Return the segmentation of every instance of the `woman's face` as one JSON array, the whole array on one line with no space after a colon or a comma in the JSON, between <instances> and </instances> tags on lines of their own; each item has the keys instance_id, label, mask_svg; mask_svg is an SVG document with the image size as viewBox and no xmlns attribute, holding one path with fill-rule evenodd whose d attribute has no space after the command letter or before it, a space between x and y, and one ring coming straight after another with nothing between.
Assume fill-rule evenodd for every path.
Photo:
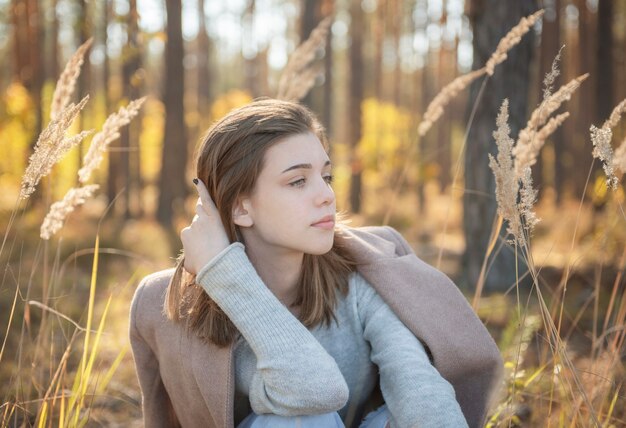
<instances>
[{"instance_id":1,"label":"woman's face","mask_svg":"<svg viewBox=\"0 0 626 428\"><path fill-rule=\"evenodd\" d=\"M303 253L319 255L328 252L333 245L336 204L334 193L331 186L332 175L330 161L320 141L314 133L307 133L289 136L271 146L265 153L263 169L259 175L252 195L243 199L239 206L244 208L234 215L235 223L240 225L247 246L254 246L255 252L267 250L276 253L297 251ZM319 225L313 225L329 215L332 221Z\"/></svg>"}]
</instances>

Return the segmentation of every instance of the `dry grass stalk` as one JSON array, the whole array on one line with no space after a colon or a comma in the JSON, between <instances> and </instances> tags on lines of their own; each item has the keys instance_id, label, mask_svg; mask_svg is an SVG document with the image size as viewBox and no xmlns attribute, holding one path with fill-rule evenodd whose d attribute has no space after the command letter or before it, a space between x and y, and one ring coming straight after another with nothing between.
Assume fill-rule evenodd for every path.
<instances>
[{"instance_id":1,"label":"dry grass stalk","mask_svg":"<svg viewBox=\"0 0 626 428\"><path fill-rule=\"evenodd\" d=\"M315 58L317 50L325 46L329 29L333 19L329 16L322 20L312 32L308 39L299 45L291 55L279 81L278 89L276 98L291 101L296 101L302 98L311 88L322 69L321 67L313 67L312 63Z\"/></svg>"},{"instance_id":2,"label":"dry grass stalk","mask_svg":"<svg viewBox=\"0 0 626 428\"><path fill-rule=\"evenodd\" d=\"M458 77L442 89L429 104L425 112L418 128L418 133L420 137L424 136L432 126L443 114L445 106L460 92L466 88L474 81L484 74L492 75L496 65L504 61L507 57L506 52L521 40L521 38L534 24L539 17L543 14L543 9L534 14L523 18L518 25L511 30L499 43L496 51L492 56L485 67L479 69Z\"/></svg>"},{"instance_id":3,"label":"dry grass stalk","mask_svg":"<svg viewBox=\"0 0 626 428\"><path fill-rule=\"evenodd\" d=\"M626 110L626 98L614 108L610 116L604 123L600 129L593 125L590 128L591 138L594 148L592 152L593 157L600 159L603 163L603 168L607 177L607 185L616 191L620 178L623 173L626 162L624 158L626 154L626 148L623 141L618 150L619 153L614 154L611 144L612 134L611 128L615 127L618 123L622 115Z\"/></svg>"},{"instance_id":4,"label":"dry grass stalk","mask_svg":"<svg viewBox=\"0 0 626 428\"><path fill-rule=\"evenodd\" d=\"M517 25L507 33L507 35L501 39L495 51L485 65L486 73L491 76L494 72L495 66L506 60L508 51L520 42L522 36L528 32L529 30L543 14L544 10L542 9L527 17L523 17Z\"/></svg>"},{"instance_id":5,"label":"dry grass stalk","mask_svg":"<svg viewBox=\"0 0 626 428\"><path fill-rule=\"evenodd\" d=\"M498 206L498 212L508 224L507 231L521 247L526 245L525 230L530 234L539 220L532 209L536 199L537 193L532 187L531 172L529 166L524 170L522 176L518 177L514 172L513 151L514 142L510 136L510 128L508 124L508 100L504 99L496 120L497 130L493 133L498 149L497 159L489 154L489 165L494 174L496 185L496 198ZM518 193L521 197L518 203Z\"/></svg>"},{"instance_id":6,"label":"dry grass stalk","mask_svg":"<svg viewBox=\"0 0 626 428\"><path fill-rule=\"evenodd\" d=\"M145 101L146 97L142 97L129 103L126 107L121 107L118 112L110 115L103 124L102 130L93 137L90 147L84 158L83 166L78 173L80 183L84 184L88 180L92 173L99 165L103 158L103 154L107 149L109 144L120 136L119 129L127 124L137 115L139 110Z\"/></svg>"},{"instance_id":7,"label":"dry grass stalk","mask_svg":"<svg viewBox=\"0 0 626 428\"><path fill-rule=\"evenodd\" d=\"M30 156L28 166L22 179L20 198L25 199L29 197L34 191L41 178L49 174L52 168L72 147L80 142L90 131L83 132L73 137L68 138L64 135L75 118L85 105L89 97L87 94L77 105L72 103L61 111L58 117L50 122L46 128L41 133L35 146L34 153Z\"/></svg>"},{"instance_id":8,"label":"dry grass stalk","mask_svg":"<svg viewBox=\"0 0 626 428\"><path fill-rule=\"evenodd\" d=\"M580 381L590 403L594 404L597 408L601 408L604 401L610 396L610 392L613 386L620 370L619 365L619 360L617 360L617 364L611 352L607 350L601 353L597 358L583 357L577 359L576 367L580 374ZM584 401L581 396L577 396L571 407L575 409L583 408ZM563 374L567 376L572 374L567 372ZM574 416L577 412L572 412ZM584 409L588 411L592 409ZM608 424L605 426L612 426Z\"/></svg>"},{"instance_id":9,"label":"dry grass stalk","mask_svg":"<svg viewBox=\"0 0 626 428\"><path fill-rule=\"evenodd\" d=\"M556 92L545 99L541 103L533 112L525 128L520 131L516 145L513 151L516 161L515 171L518 177L521 177L525 168L530 166L535 163L535 159L545 140L566 118L566 116L560 115L553 121L544 127L550 115L560 107L562 103L570 99L572 95L590 74L584 74L573 79L562 87ZM544 139L537 138L538 134L546 135Z\"/></svg>"},{"instance_id":10,"label":"dry grass stalk","mask_svg":"<svg viewBox=\"0 0 626 428\"><path fill-rule=\"evenodd\" d=\"M424 136L432 126L443 114L444 108L456 95L467 87L475 80L486 73L485 68L479 69L458 77L442 89L429 104L425 112L418 128L418 133L420 136Z\"/></svg>"},{"instance_id":11,"label":"dry grass stalk","mask_svg":"<svg viewBox=\"0 0 626 428\"><path fill-rule=\"evenodd\" d=\"M80 46L67 64L58 81L55 90L51 106L50 118L53 120L57 118L60 113L65 107L67 105L74 90L76 81L80 73L85 54L91 45L93 40L91 37L84 44Z\"/></svg>"},{"instance_id":12,"label":"dry grass stalk","mask_svg":"<svg viewBox=\"0 0 626 428\"><path fill-rule=\"evenodd\" d=\"M92 196L93 192L100 187L97 185L88 185L86 186L77 188L73 188L69 190L61 201L53 203L40 228L40 235L42 239L47 240L59 230L61 229L67 215L73 211L78 206L84 203L86 199Z\"/></svg>"}]
</instances>

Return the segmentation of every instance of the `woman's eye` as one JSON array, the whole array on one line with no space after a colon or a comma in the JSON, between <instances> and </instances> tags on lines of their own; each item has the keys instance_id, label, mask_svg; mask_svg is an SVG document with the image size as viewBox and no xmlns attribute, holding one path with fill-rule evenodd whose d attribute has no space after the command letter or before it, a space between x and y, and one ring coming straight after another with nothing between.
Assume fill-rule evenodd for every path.
<instances>
[{"instance_id":1,"label":"woman's eye","mask_svg":"<svg viewBox=\"0 0 626 428\"><path fill-rule=\"evenodd\" d=\"M325 176L324 178L328 184L332 184L333 180L334 180L334 176L332 175L327 175L329 176Z\"/></svg>"},{"instance_id":2,"label":"woman's eye","mask_svg":"<svg viewBox=\"0 0 626 428\"><path fill-rule=\"evenodd\" d=\"M306 179L302 178L288 184L293 187L302 187L304 184Z\"/></svg>"}]
</instances>

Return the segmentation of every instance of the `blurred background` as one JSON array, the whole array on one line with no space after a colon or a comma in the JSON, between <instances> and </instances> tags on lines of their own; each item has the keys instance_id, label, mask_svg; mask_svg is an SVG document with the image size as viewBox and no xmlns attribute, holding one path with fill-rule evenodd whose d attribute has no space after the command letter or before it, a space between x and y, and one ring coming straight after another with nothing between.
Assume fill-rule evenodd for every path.
<instances>
[{"instance_id":1,"label":"blurred background","mask_svg":"<svg viewBox=\"0 0 626 428\"><path fill-rule=\"evenodd\" d=\"M114 351L126 346L124 332L128 303L140 275L170 267L181 248L178 232L192 220L196 196L192 183L194 148L208 127L227 112L258 97L276 95L278 81L290 55L326 15L334 17L324 48L316 53L321 73L303 102L317 113L329 132L339 210L347 212L354 226L389 224L403 233L420 257L447 273L470 296L484 270L484 293L496 299L485 316L497 340L508 321L507 302L516 283L524 284L525 263L507 242L504 225L495 249L488 248L496 212L495 187L487 156L497 151L491 135L502 99L509 98L511 134L515 137L543 96L542 80L563 45L555 89L583 73L591 74L562 110L572 115L548 141L533 168L534 185L540 191L536 209L541 220L533 238L532 257L542 271L542 284L551 289L570 281L572 301L565 316L577 327L594 316L575 316L581 308L591 308L589 296L598 297L595 317L606 305L600 293L622 295L626 229L623 187L608 191L601 162L592 160L591 125L601 126L626 93L626 0L227 0L0 0L0 222L7 248L0 256L9 273L0 290L0 323L7 346L0 377L16 382L15 369L22 367L22 341L45 316L21 300L46 298L49 304L76 320L83 319L96 234L100 234L102 293L116 294L120 301L109 316L112 334L106 347ZM89 93L91 99L73 126L74 131L100 127L108 115L135 98L149 97L138 115L113 143L91 182L101 185L97 194L69 218L63 230L49 242L39 240L39 226L50 205L78 183L77 175L90 140L73 149L40 185L24 210L15 211L21 180L39 134L49 121L50 103L58 77L76 48L92 36L93 40L77 84L75 101ZM456 77L483 66L503 36L523 18L542 8L546 13L488 79L480 79L450 102L440 120L420 139L416 131L427 105L445 85ZM131 360L126 356L122 380L115 386L131 403L138 398ZM5 393L12 401L29 396L24 389L7 386ZM615 144L625 139L625 120L613 130ZM62 267L65 275L56 282L45 279ZM29 285L50 283L45 292ZM14 362L7 356L14 349Z\"/></svg>"}]
</instances>

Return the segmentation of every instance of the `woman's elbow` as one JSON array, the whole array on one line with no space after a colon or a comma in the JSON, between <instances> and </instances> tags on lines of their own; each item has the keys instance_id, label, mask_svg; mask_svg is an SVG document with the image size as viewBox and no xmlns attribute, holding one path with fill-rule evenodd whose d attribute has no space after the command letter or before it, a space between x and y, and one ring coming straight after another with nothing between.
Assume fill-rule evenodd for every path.
<instances>
[{"instance_id":1,"label":"woman's elbow","mask_svg":"<svg viewBox=\"0 0 626 428\"><path fill-rule=\"evenodd\" d=\"M315 405L318 409L323 410L328 412L332 411L336 411L344 407L349 398L349 389L345 380L342 375L341 377L326 385L322 385L318 394L314 397Z\"/></svg>"},{"instance_id":2,"label":"woman's elbow","mask_svg":"<svg viewBox=\"0 0 626 428\"><path fill-rule=\"evenodd\" d=\"M283 384L253 383L250 393L250 400L253 410L257 413L271 413L283 416L299 416L325 413L337 411L345 406L349 397L349 389L343 376L336 377L317 376L304 378L291 382L287 385Z\"/></svg>"},{"instance_id":3,"label":"woman's elbow","mask_svg":"<svg viewBox=\"0 0 626 428\"><path fill-rule=\"evenodd\" d=\"M309 379L304 381L302 387L298 393L300 398L298 407L307 410L306 414L317 414L337 411L345 406L349 398L349 388L341 373L339 376L329 377L318 377L315 379Z\"/></svg>"}]
</instances>

